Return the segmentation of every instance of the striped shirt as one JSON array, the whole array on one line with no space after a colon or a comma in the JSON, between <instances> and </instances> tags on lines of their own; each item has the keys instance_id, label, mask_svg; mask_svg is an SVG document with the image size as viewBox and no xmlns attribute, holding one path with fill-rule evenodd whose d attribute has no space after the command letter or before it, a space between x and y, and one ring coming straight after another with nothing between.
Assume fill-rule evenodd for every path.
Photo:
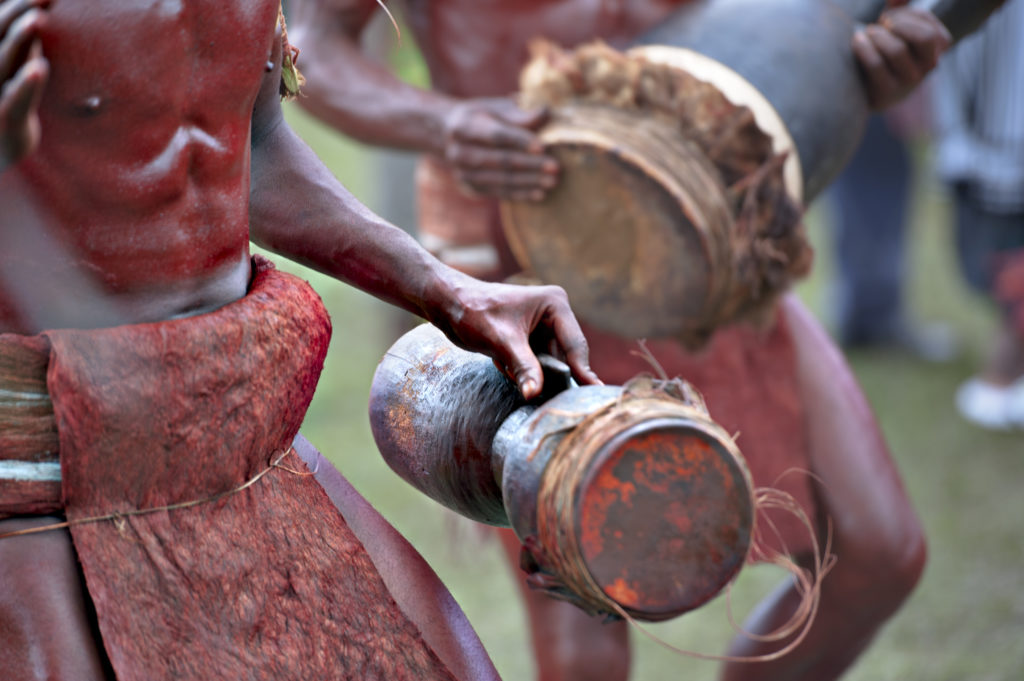
<instances>
[{"instance_id":1,"label":"striped shirt","mask_svg":"<svg viewBox=\"0 0 1024 681\"><path fill-rule=\"evenodd\" d=\"M1024 212L1024 0L1009 0L979 31L965 38L943 57L935 73L933 93L935 105L936 147L936 170L944 181L952 183L967 182L973 196L985 210L1000 213Z\"/></svg>"}]
</instances>

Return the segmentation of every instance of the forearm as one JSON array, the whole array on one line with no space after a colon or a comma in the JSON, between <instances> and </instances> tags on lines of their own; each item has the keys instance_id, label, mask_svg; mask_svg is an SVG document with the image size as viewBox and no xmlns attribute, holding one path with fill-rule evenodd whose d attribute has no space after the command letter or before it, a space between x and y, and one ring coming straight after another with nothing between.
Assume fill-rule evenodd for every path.
<instances>
[{"instance_id":1,"label":"forearm","mask_svg":"<svg viewBox=\"0 0 1024 681\"><path fill-rule=\"evenodd\" d=\"M588 365L586 343L562 289L550 286L526 287L478 281L446 266L428 254L412 237L370 212L347 191L284 121L278 96L280 67L269 70L253 105L250 169L250 238L259 245L354 286L434 323L454 342L465 349L490 355L501 370L514 379L526 399L531 399L541 392L544 378L532 344L566 360L580 383L600 382ZM281 50L278 46L271 56L273 64L281 64Z\"/></svg>"},{"instance_id":2,"label":"forearm","mask_svg":"<svg viewBox=\"0 0 1024 681\"><path fill-rule=\"evenodd\" d=\"M253 143L250 209L250 230L252 240L259 245L361 289L387 302L431 320L453 313L456 305L456 293L463 275L443 265L430 255L409 235L375 215L348 192L286 123L281 121Z\"/></svg>"},{"instance_id":3,"label":"forearm","mask_svg":"<svg viewBox=\"0 0 1024 681\"><path fill-rule=\"evenodd\" d=\"M457 101L442 94L418 88L401 81L386 68L365 54L354 39L337 31L336 25L314 26L302 22L291 29L296 43L303 49L302 70L307 79L299 104L320 120L352 137L368 144L432 153L444 153L444 121Z\"/></svg>"}]
</instances>

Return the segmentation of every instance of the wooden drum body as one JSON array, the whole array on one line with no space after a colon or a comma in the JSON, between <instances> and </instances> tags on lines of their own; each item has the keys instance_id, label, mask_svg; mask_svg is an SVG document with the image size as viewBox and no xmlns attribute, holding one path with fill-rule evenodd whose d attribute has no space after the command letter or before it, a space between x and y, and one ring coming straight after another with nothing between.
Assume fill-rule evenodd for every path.
<instances>
[{"instance_id":1,"label":"wooden drum body","mask_svg":"<svg viewBox=\"0 0 1024 681\"><path fill-rule=\"evenodd\" d=\"M391 467L415 487L457 512L484 523L512 527L523 543L528 582L589 611L658 621L695 609L720 592L741 568L749 552L754 529L754 498L749 472L731 437L709 418L700 398L686 383L639 379L626 387L598 386L570 387L526 405L512 382L500 374L488 358L456 348L435 328L425 325L405 335L392 347L377 370L371 393L371 423L378 446ZM550 375L546 384L556 386L559 377Z\"/></svg>"},{"instance_id":2,"label":"wooden drum body","mask_svg":"<svg viewBox=\"0 0 1024 681\"><path fill-rule=\"evenodd\" d=\"M732 205L715 168L699 147L657 119L637 116L599 104L578 103L560 108L552 123L541 133L542 142L564 170L559 184L542 203L507 202L502 205L502 217L511 250L525 270L566 288L576 312L595 326L628 337L694 336L696 346L706 334L702 321L715 317L729 295L731 262L729 232L732 222Z\"/></svg>"}]
</instances>

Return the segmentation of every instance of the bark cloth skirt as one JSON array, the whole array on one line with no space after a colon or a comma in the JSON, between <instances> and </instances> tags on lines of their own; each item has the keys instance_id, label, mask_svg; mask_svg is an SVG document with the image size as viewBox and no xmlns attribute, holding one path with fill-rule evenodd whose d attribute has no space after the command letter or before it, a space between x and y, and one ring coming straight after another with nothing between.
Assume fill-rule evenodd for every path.
<instances>
[{"instance_id":1,"label":"bark cloth skirt","mask_svg":"<svg viewBox=\"0 0 1024 681\"><path fill-rule=\"evenodd\" d=\"M298 432L322 368L332 328L323 304L308 284L255 257L252 287L247 297L209 314L185 319L96 330L58 330L31 337L0 335L0 469L9 472L0 484L0 516L64 513L96 613L103 646L119 680L196 679L449 679L456 678L392 596L401 583L359 539L336 503L357 509L354 522L388 539L419 571L430 569ZM458 610L431 571L435 607ZM35 476L10 474L12 466L35 472Z\"/></svg>"}]
</instances>

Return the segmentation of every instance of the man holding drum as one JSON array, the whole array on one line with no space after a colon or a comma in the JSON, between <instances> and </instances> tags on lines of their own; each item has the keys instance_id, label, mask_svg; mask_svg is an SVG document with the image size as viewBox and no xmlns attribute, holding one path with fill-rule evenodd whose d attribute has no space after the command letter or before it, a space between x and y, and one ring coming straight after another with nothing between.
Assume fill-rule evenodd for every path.
<instances>
[{"instance_id":1,"label":"man holding drum","mask_svg":"<svg viewBox=\"0 0 1024 681\"><path fill-rule=\"evenodd\" d=\"M461 344L491 354L528 397L542 391L543 373L530 341L552 350L560 345L582 383L598 381L586 365L586 344L563 292L475 281L435 260L404 232L371 214L344 189L283 121L279 96L287 48L278 0L0 0L0 421L0 677L6 680L99 681L113 679L497 679L496 672L458 607L419 554L297 433L323 364L332 324L310 285L249 254L251 240L432 319Z\"/></svg>"},{"instance_id":2,"label":"man holding drum","mask_svg":"<svg viewBox=\"0 0 1024 681\"><path fill-rule=\"evenodd\" d=\"M598 39L621 48L661 22L685 0L567 0L551 1L407 0L402 7L431 73L432 91L409 86L360 53L358 37L378 7L375 0L292 0L290 17L293 41L303 49L307 85L301 103L316 116L364 142L419 151L425 154L417 177L422 243L446 262L479 277L501 280L520 270L502 234L497 199L540 200L561 181L559 163L545 155L535 133L545 123L546 111L518 109L512 97L532 39L542 37L568 48ZM783 487L807 510L823 538L830 518L837 562L822 586L820 611L808 636L793 653L768 663L727 663L722 672L725 679L833 679L848 668L917 584L926 558L924 535L871 411L838 350L800 302L791 294L781 299L766 331L735 324L718 330L702 353L689 353L673 340L652 341L648 346L668 374L690 380L704 395L713 418L740 437L739 444L750 463L757 484ZM624 623L605 624L566 604L525 591L540 680L626 679L629 673L629 641ZM900 99L923 79L951 38L930 12L891 6L879 22L854 33L852 47L862 66L871 105L879 109ZM588 328L592 364L605 381L620 384L651 367L632 355L633 340ZM801 596L788 580L758 608L745 628L758 634L771 631L787 620ZM796 526L782 527L786 545L800 562L811 561L809 543ZM778 647L737 638L728 655L757 655ZM506 534L509 557L518 557L518 541ZM793 467L812 473L781 476Z\"/></svg>"}]
</instances>

